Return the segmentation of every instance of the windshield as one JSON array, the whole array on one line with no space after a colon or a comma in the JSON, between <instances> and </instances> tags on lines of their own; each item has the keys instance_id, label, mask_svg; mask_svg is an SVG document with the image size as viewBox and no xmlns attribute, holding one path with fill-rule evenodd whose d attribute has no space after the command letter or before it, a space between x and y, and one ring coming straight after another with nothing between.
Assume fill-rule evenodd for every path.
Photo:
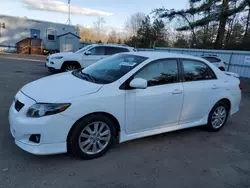
<instances>
[{"instance_id":1,"label":"windshield","mask_svg":"<svg viewBox=\"0 0 250 188\"><path fill-rule=\"evenodd\" d=\"M82 53L82 52L87 50L91 48L93 45L88 45L75 52L76 53Z\"/></svg>"},{"instance_id":2,"label":"windshield","mask_svg":"<svg viewBox=\"0 0 250 188\"><path fill-rule=\"evenodd\" d=\"M73 75L77 76L79 78L85 79L89 81L101 84L106 84L111 83L117 80L133 69L135 67L147 59L146 57L139 56L135 55L123 54L118 54L114 55L99 61L89 66L84 69L73 72Z\"/></svg>"}]
</instances>

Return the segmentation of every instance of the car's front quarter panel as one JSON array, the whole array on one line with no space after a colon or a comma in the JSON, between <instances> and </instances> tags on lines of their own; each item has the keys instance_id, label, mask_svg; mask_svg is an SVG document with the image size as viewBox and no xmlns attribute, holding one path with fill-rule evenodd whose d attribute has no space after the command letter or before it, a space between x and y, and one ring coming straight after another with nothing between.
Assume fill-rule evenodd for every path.
<instances>
[{"instance_id":1,"label":"car's front quarter panel","mask_svg":"<svg viewBox=\"0 0 250 188\"><path fill-rule=\"evenodd\" d=\"M62 57L62 59L50 58L49 58L46 64L47 67L51 67L57 70L60 70L63 62L64 61Z\"/></svg>"},{"instance_id":2,"label":"car's front quarter panel","mask_svg":"<svg viewBox=\"0 0 250 188\"><path fill-rule=\"evenodd\" d=\"M71 53L63 57L63 62L68 61L76 61L80 63L83 57L83 53Z\"/></svg>"},{"instance_id":3,"label":"car's front quarter panel","mask_svg":"<svg viewBox=\"0 0 250 188\"><path fill-rule=\"evenodd\" d=\"M125 91L123 90L119 90L120 83L118 81L111 84L104 85L98 92L83 96L76 97L70 100L71 104L71 106L65 111L61 113L63 115L70 118L75 122L81 118L87 115L100 112L107 113L111 115L116 118L120 125L120 130L124 129L125 105Z\"/></svg>"},{"instance_id":4,"label":"car's front quarter panel","mask_svg":"<svg viewBox=\"0 0 250 188\"><path fill-rule=\"evenodd\" d=\"M48 62L46 64L47 67L52 67L57 70L61 70L62 67L64 62L69 61L76 61L80 63L82 58L82 54L68 53L69 54L64 54L63 57L64 58L58 59L54 57L48 58Z\"/></svg>"}]
</instances>

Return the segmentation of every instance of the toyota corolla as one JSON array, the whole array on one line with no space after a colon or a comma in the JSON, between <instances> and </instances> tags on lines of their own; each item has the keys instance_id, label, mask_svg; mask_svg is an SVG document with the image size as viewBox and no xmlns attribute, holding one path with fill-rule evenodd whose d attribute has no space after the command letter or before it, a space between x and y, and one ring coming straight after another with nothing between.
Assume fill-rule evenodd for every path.
<instances>
[{"instance_id":1,"label":"toyota corolla","mask_svg":"<svg viewBox=\"0 0 250 188\"><path fill-rule=\"evenodd\" d=\"M155 52L130 52L115 55L99 61L86 68L43 78L28 84L21 88L16 95L9 111L10 130L16 144L24 150L32 154L43 155L71 152L75 156L86 159L96 158L104 154L116 141L120 143L130 140L166 132L197 126L204 126L211 132L219 131L225 125L229 116L239 111L239 107L241 99L241 86L239 78L233 74L221 71L216 67L204 59L187 55Z\"/></svg>"}]
</instances>

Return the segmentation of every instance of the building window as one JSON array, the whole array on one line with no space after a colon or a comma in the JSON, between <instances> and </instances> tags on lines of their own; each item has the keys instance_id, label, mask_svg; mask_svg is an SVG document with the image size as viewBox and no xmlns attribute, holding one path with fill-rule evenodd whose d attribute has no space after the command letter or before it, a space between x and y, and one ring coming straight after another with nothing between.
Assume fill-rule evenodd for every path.
<instances>
[{"instance_id":1,"label":"building window","mask_svg":"<svg viewBox=\"0 0 250 188\"><path fill-rule=\"evenodd\" d=\"M40 30L34 29L30 29L30 36L31 38L40 39Z\"/></svg>"},{"instance_id":2,"label":"building window","mask_svg":"<svg viewBox=\"0 0 250 188\"><path fill-rule=\"evenodd\" d=\"M47 39L50 41L55 41L56 40L55 35L55 30L47 30Z\"/></svg>"}]
</instances>

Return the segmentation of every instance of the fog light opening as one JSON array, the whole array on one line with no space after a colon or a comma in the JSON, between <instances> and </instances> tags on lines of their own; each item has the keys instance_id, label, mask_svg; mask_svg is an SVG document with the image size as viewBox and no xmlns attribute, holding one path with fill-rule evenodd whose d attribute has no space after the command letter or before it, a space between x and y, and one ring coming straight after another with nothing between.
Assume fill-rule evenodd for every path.
<instances>
[{"instance_id":1,"label":"fog light opening","mask_svg":"<svg viewBox=\"0 0 250 188\"><path fill-rule=\"evenodd\" d=\"M40 134L34 134L30 136L29 141L36 143L40 143Z\"/></svg>"}]
</instances>

